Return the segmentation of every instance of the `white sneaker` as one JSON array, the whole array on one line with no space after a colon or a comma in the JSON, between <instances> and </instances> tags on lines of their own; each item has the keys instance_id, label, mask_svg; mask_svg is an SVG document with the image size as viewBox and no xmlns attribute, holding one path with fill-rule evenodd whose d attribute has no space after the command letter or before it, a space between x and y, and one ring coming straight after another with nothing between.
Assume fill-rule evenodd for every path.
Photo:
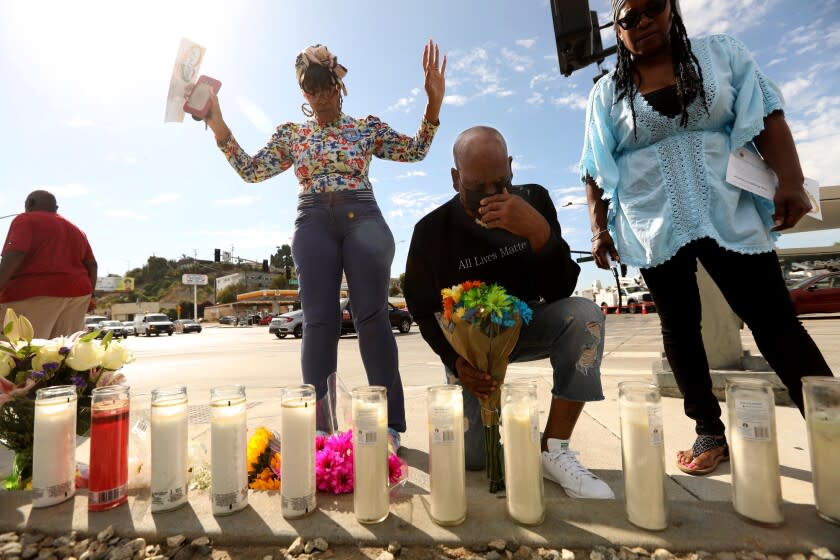
<instances>
[{"instance_id":1,"label":"white sneaker","mask_svg":"<svg viewBox=\"0 0 840 560\"><path fill-rule=\"evenodd\" d=\"M568 496L575 498L600 499L614 499L615 495L608 485L584 467L577 458L578 452L567 449L561 449L559 441L549 437L547 444L549 451L541 453L543 472L543 477L561 485Z\"/></svg>"}]
</instances>

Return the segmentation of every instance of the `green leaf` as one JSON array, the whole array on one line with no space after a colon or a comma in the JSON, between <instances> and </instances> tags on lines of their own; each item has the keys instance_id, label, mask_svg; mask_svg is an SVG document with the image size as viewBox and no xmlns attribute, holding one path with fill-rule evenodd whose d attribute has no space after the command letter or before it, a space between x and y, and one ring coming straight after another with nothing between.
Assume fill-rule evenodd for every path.
<instances>
[{"instance_id":1,"label":"green leaf","mask_svg":"<svg viewBox=\"0 0 840 560\"><path fill-rule=\"evenodd\" d=\"M89 342L96 339L100 332L100 331L101 330L97 329L79 338L79 340L85 342Z\"/></svg>"},{"instance_id":2,"label":"green leaf","mask_svg":"<svg viewBox=\"0 0 840 560\"><path fill-rule=\"evenodd\" d=\"M113 331L108 331L101 341L101 345L105 347L106 349L113 337Z\"/></svg>"},{"instance_id":3,"label":"green leaf","mask_svg":"<svg viewBox=\"0 0 840 560\"><path fill-rule=\"evenodd\" d=\"M0 345L0 351L3 351L17 357L18 355L17 351L14 350L4 345Z\"/></svg>"}]
</instances>

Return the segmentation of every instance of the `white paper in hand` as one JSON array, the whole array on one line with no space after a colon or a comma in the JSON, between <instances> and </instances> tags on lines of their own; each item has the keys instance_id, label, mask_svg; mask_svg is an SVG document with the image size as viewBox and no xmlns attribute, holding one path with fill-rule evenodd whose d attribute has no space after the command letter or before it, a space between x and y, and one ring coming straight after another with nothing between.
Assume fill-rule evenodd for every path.
<instances>
[{"instance_id":1,"label":"white paper in hand","mask_svg":"<svg viewBox=\"0 0 840 560\"><path fill-rule=\"evenodd\" d=\"M168 93L165 117L164 122L183 122L184 116L183 106L185 101L185 89L187 85L192 83L197 79L205 51L205 48L183 37L180 43L172 73Z\"/></svg>"},{"instance_id":2,"label":"white paper in hand","mask_svg":"<svg viewBox=\"0 0 840 560\"><path fill-rule=\"evenodd\" d=\"M730 154L726 175L726 180L729 184L773 201L778 185L778 179L775 173L760 156L744 148L738 148ZM808 215L818 220L822 220L819 191L820 187L817 181L805 177L804 187L812 208Z\"/></svg>"}]
</instances>

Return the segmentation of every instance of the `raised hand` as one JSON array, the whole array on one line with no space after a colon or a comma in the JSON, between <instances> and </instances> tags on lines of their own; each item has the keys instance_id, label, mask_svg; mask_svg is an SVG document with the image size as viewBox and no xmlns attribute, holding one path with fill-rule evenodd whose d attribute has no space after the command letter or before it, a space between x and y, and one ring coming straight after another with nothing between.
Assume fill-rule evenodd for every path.
<instances>
[{"instance_id":1,"label":"raised hand","mask_svg":"<svg viewBox=\"0 0 840 560\"><path fill-rule=\"evenodd\" d=\"M422 64L425 78L424 87L428 97L428 104L426 110L426 120L434 123L438 123L440 108L442 104L445 92L445 73L447 61L445 54L441 65L440 61L439 46L431 40L424 48Z\"/></svg>"}]
</instances>

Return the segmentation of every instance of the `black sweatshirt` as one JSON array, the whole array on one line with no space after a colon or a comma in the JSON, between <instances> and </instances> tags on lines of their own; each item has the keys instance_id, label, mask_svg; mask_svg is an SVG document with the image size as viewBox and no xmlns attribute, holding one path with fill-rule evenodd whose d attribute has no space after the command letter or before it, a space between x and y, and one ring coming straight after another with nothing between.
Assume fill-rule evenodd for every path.
<instances>
[{"instance_id":1,"label":"black sweatshirt","mask_svg":"<svg viewBox=\"0 0 840 560\"><path fill-rule=\"evenodd\" d=\"M540 185L530 184L511 187L509 192L526 200L546 218L551 230L550 237L539 253L534 254L527 239L501 229L487 229L477 224L465 211L458 195L420 220L415 227L408 255L405 279L405 294L407 305L419 327L423 337L450 370L457 375L455 364L458 355L446 340L433 314L442 311L441 289L471 280L500 284L511 294L526 302L542 299L549 302L572 295L581 268L572 260L568 244L563 240L554 205L547 190Z\"/></svg>"}]
</instances>

